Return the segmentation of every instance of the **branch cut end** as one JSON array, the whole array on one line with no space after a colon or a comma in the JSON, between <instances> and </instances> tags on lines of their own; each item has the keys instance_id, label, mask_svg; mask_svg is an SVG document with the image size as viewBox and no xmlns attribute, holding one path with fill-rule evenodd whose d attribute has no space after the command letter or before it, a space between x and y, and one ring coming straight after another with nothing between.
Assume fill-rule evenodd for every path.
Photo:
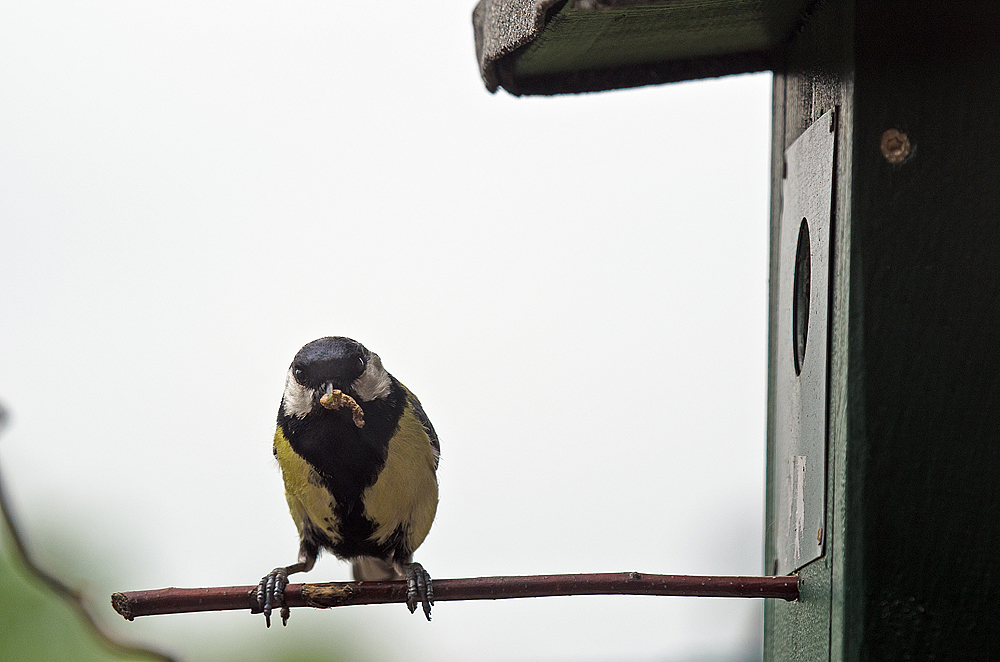
<instances>
[{"instance_id":1,"label":"branch cut end","mask_svg":"<svg viewBox=\"0 0 1000 662\"><path fill-rule=\"evenodd\" d=\"M131 608L131 604L129 598L123 593L117 592L111 595L111 603L116 612L123 616L126 620L131 621L135 620Z\"/></svg>"}]
</instances>

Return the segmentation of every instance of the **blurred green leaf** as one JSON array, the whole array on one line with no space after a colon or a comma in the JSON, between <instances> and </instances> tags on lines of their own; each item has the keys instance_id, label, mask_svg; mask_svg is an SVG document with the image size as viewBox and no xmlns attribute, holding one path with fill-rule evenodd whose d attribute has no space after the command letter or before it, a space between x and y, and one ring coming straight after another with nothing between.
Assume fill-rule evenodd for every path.
<instances>
[{"instance_id":1,"label":"blurred green leaf","mask_svg":"<svg viewBox=\"0 0 1000 662\"><path fill-rule=\"evenodd\" d=\"M93 637L90 627L79 615L75 608L56 595L38 579L30 575L18 555L5 525L0 533L0 660L18 660L28 662L36 660L72 660L82 662L116 660L149 660L147 656L118 655L109 651Z\"/></svg>"}]
</instances>

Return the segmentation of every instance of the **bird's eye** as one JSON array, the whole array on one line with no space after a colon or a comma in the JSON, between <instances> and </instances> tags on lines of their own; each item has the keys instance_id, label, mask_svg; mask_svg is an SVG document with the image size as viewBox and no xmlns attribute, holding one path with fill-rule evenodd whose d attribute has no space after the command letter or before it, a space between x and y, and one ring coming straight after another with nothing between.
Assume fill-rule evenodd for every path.
<instances>
[{"instance_id":1,"label":"bird's eye","mask_svg":"<svg viewBox=\"0 0 1000 662\"><path fill-rule=\"evenodd\" d=\"M359 373L364 372L365 368L365 362L363 358L359 357L358 360L358 369Z\"/></svg>"},{"instance_id":2,"label":"bird's eye","mask_svg":"<svg viewBox=\"0 0 1000 662\"><path fill-rule=\"evenodd\" d=\"M297 378L301 378L304 374L304 370L300 367L294 367L293 370L293 375Z\"/></svg>"}]
</instances>

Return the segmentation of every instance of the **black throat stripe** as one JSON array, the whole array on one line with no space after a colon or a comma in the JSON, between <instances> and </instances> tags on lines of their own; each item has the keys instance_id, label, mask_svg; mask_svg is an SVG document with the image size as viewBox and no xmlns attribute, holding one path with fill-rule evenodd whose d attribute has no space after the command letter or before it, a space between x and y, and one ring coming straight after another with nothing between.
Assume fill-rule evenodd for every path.
<instances>
[{"instance_id":1,"label":"black throat stripe","mask_svg":"<svg viewBox=\"0 0 1000 662\"><path fill-rule=\"evenodd\" d=\"M324 529L324 523L310 523L305 532L310 541L344 558L366 555L384 557L406 556L408 550L396 549L405 537L400 530L383 545L376 545L369 540L375 529L375 524L365 516L362 498L364 491L375 482L385 464L390 439L397 428L404 410L406 392L393 377L390 392L386 398L360 403L364 412L365 426L357 428L348 409L328 410L318 407L302 418L284 415L283 407L279 410L278 424L293 450L315 469L336 503L335 513L339 522L339 543L334 545Z\"/></svg>"}]
</instances>

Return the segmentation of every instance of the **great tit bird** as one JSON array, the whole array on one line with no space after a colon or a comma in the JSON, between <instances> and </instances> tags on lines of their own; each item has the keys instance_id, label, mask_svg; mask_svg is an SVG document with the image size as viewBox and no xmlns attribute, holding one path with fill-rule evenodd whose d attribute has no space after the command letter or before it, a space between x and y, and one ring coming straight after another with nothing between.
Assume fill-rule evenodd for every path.
<instances>
[{"instance_id":1,"label":"great tit bird","mask_svg":"<svg viewBox=\"0 0 1000 662\"><path fill-rule=\"evenodd\" d=\"M383 368L380 358L357 341L343 337L324 337L307 344L298 351L287 372L283 397L278 413L273 452L282 470L286 499L300 537L298 563L272 570L260 580L256 598L269 628L271 608L280 607L283 625L290 615L283 596L290 574L311 570L321 550L328 550L339 558L351 561L355 581L407 580L407 605L412 614L419 601L429 621L434 589L429 574L411 557L431 529L438 502L436 472L439 456L439 440L417 397Z\"/></svg>"}]
</instances>

